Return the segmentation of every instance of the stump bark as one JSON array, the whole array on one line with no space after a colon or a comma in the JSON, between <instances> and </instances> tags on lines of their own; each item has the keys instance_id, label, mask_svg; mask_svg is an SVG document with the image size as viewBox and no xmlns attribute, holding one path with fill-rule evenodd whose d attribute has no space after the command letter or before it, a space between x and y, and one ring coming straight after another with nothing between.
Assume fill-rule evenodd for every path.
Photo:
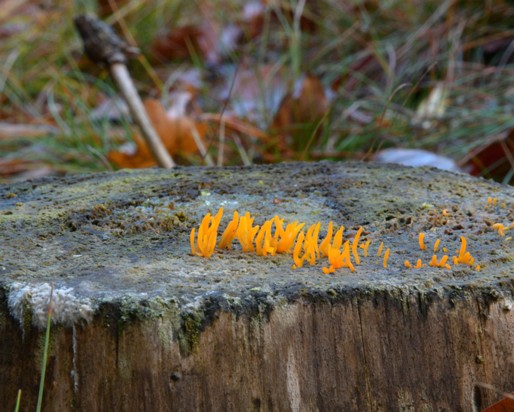
<instances>
[{"instance_id":1,"label":"stump bark","mask_svg":"<svg viewBox=\"0 0 514 412\"><path fill-rule=\"evenodd\" d=\"M243 168L186 168L121 172L40 180L0 187L0 405L13 411L18 389L22 389L21 410L34 410L37 396L50 291L53 295L52 327L44 396L44 410L112 411L189 411L193 410L254 411L479 411L503 396L479 385L483 382L507 393L514 389L514 240L514 229L501 236L493 225L514 223L514 189L484 180L430 169L356 163L301 163ZM288 222L322 223L322 237L330 220L345 227L345 239L351 240L361 225L364 229L361 239L372 241L367 255L353 273L344 268L329 275L322 274L323 261L293 270L290 254L263 257L241 251L239 247L216 252L210 259L190 255L189 233L207 212L215 213L221 205L225 208L222 229L235 211L252 213L258 225L277 214ZM476 264L441 268L428 265L436 238L449 255L456 254L463 235ZM377 253L381 242L392 251L386 269ZM419 259L425 264L421 269L406 268L403 261ZM419 249L418 233L426 232L427 251Z\"/></svg>"}]
</instances>

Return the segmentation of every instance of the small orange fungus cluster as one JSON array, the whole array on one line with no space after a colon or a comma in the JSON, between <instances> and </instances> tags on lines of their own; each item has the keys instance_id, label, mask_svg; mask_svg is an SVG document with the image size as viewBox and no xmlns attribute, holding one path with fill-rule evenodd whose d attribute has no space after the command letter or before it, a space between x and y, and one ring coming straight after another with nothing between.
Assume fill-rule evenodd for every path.
<instances>
[{"instance_id":1,"label":"small orange fungus cluster","mask_svg":"<svg viewBox=\"0 0 514 412\"><path fill-rule=\"evenodd\" d=\"M364 255L367 257L370 239L360 245L359 243L363 228L359 228L352 241L343 242L344 226L340 226L334 233L334 223L330 221L326 236L319 242L319 236L321 225L319 221L304 230L305 224L297 221L287 224L284 228L284 220L277 215L260 225L254 225L254 219L249 212L241 216L235 211L233 217L222 234L217 247L221 249L231 249L233 241L237 239L242 248L243 252L252 252L260 256L291 253L294 261L293 268L302 268L305 262L314 265L322 257L328 258L329 265L323 268L323 273L331 273L340 268L348 268L353 272L360 263L359 248L364 250ZM191 230L190 241L192 254L209 258L212 255L216 247L218 227L223 214L223 207L213 218L209 212L203 219L196 234L196 229Z\"/></svg>"},{"instance_id":2,"label":"small orange fungus cluster","mask_svg":"<svg viewBox=\"0 0 514 412\"><path fill-rule=\"evenodd\" d=\"M466 250L467 246L467 240L462 236L460 237L461 241L461 246L458 255L452 258L454 265L463 264L470 265L468 266L473 266L475 260L470 253Z\"/></svg>"},{"instance_id":3,"label":"small orange fungus cluster","mask_svg":"<svg viewBox=\"0 0 514 412\"><path fill-rule=\"evenodd\" d=\"M454 265L464 264L466 265L473 266L475 261L474 257L466 250L467 246L467 240L461 235L461 245L460 249L456 255L451 258ZM434 253L428 265L432 267L451 269L451 266L448 262L450 257L445 253L439 260L436 254L440 245L440 239L436 239L433 248ZM413 268L418 269L423 267L422 259L418 259L416 265L414 266L407 260L404 261L404 266L408 268ZM425 241L425 233L420 233L418 237L418 242L421 250L426 250L427 248ZM480 272L481 268L479 264L474 268ZM443 247L443 252L447 253L447 248Z\"/></svg>"},{"instance_id":4,"label":"small orange fungus cluster","mask_svg":"<svg viewBox=\"0 0 514 412\"><path fill-rule=\"evenodd\" d=\"M499 201L498 198L494 197L488 197L487 202L488 207L495 207L499 205L499 207L503 209L507 208L507 202L503 201Z\"/></svg>"},{"instance_id":5,"label":"small orange fungus cluster","mask_svg":"<svg viewBox=\"0 0 514 412\"><path fill-rule=\"evenodd\" d=\"M414 266L412 266L410 262L407 260L406 259L404 263L405 267L409 268L413 268L418 269L422 267L422 260L420 259L418 259L416 265Z\"/></svg>"},{"instance_id":6,"label":"small orange fungus cluster","mask_svg":"<svg viewBox=\"0 0 514 412\"><path fill-rule=\"evenodd\" d=\"M493 224L492 228L497 231L500 236L505 236L505 232L510 229L514 229L514 223L513 221L511 225L509 225L505 226L505 225L501 223L497 223Z\"/></svg>"},{"instance_id":7,"label":"small orange fungus cluster","mask_svg":"<svg viewBox=\"0 0 514 412\"><path fill-rule=\"evenodd\" d=\"M442 268L451 269L451 265L447 264L448 259L448 255L443 255L443 256L438 262L437 256L434 254L429 264L429 266Z\"/></svg>"}]
</instances>

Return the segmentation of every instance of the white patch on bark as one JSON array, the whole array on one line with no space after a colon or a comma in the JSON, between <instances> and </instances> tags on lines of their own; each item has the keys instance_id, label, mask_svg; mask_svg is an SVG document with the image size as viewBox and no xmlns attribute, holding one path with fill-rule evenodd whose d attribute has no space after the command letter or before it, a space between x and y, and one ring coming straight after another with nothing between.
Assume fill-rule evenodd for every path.
<instances>
[{"instance_id":1,"label":"white patch on bark","mask_svg":"<svg viewBox=\"0 0 514 412\"><path fill-rule=\"evenodd\" d=\"M35 285L29 285L21 283L13 283L10 287L8 299L8 304L10 312L20 323L23 327L24 310L31 310L32 314L32 324L41 329L46 328L51 291L52 293L52 323L71 326L79 320L91 321L94 311L93 305L90 299L84 298L79 298L73 294L73 288L65 287L54 287L53 292L50 284L46 283Z\"/></svg>"}]
</instances>

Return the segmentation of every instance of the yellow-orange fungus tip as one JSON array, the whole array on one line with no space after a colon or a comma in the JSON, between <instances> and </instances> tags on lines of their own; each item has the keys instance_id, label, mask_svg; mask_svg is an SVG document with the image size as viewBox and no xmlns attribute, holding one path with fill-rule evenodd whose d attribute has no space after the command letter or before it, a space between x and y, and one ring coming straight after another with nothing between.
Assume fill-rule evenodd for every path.
<instances>
[{"instance_id":1,"label":"yellow-orange fungus tip","mask_svg":"<svg viewBox=\"0 0 514 412\"><path fill-rule=\"evenodd\" d=\"M429 266L437 266L437 259L436 255L433 255L431 261L429 262Z\"/></svg>"},{"instance_id":2,"label":"yellow-orange fungus tip","mask_svg":"<svg viewBox=\"0 0 514 412\"><path fill-rule=\"evenodd\" d=\"M221 249L226 248L231 249L232 243L235 237L239 222L239 216L236 210L233 215L233 219L227 226L221 237L218 247Z\"/></svg>"},{"instance_id":3,"label":"yellow-orange fungus tip","mask_svg":"<svg viewBox=\"0 0 514 412\"><path fill-rule=\"evenodd\" d=\"M355 261L355 262L358 266L360 263L360 258L358 254L358 250L357 248L360 237L364 228L360 227L357 232L353 240L352 245L352 253L354 257Z\"/></svg>"},{"instance_id":4,"label":"yellow-orange fungus tip","mask_svg":"<svg viewBox=\"0 0 514 412\"><path fill-rule=\"evenodd\" d=\"M301 251L305 236L303 230L299 235L297 239L296 244L294 248L293 255L294 264L298 267L301 268L303 265L303 259L299 256Z\"/></svg>"},{"instance_id":5,"label":"yellow-orange fungus tip","mask_svg":"<svg viewBox=\"0 0 514 412\"><path fill-rule=\"evenodd\" d=\"M496 206L497 204L497 198L495 198L497 197L493 198L493 205Z\"/></svg>"},{"instance_id":6,"label":"yellow-orange fungus tip","mask_svg":"<svg viewBox=\"0 0 514 412\"><path fill-rule=\"evenodd\" d=\"M479 265L477 265L476 268L477 271L481 271L481 266Z\"/></svg>"},{"instance_id":7,"label":"yellow-orange fungus tip","mask_svg":"<svg viewBox=\"0 0 514 412\"><path fill-rule=\"evenodd\" d=\"M341 226L337 232L335 233L334 238L332 245L333 248L339 249L343 243L343 240L344 226Z\"/></svg>"},{"instance_id":8,"label":"yellow-orange fungus tip","mask_svg":"<svg viewBox=\"0 0 514 412\"><path fill-rule=\"evenodd\" d=\"M413 268L412 267L411 263L407 260L405 260L404 263L405 267L409 268Z\"/></svg>"},{"instance_id":9,"label":"yellow-orange fungus tip","mask_svg":"<svg viewBox=\"0 0 514 412\"><path fill-rule=\"evenodd\" d=\"M446 217L449 216L449 213L447 209L443 209L442 211L442 215Z\"/></svg>"},{"instance_id":10,"label":"yellow-orange fungus tip","mask_svg":"<svg viewBox=\"0 0 514 412\"><path fill-rule=\"evenodd\" d=\"M305 223L300 224L296 221L287 225L285 231L281 230L282 226L277 226L277 231L280 231L279 235L279 239L276 247L276 253L289 253L294 244L300 230L304 227Z\"/></svg>"},{"instance_id":11,"label":"yellow-orange fungus tip","mask_svg":"<svg viewBox=\"0 0 514 412\"><path fill-rule=\"evenodd\" d=\"M422 250L426 250L426 246L424 242L425 234L424 232L421 232L419 235L418 239L420 248Z\"/></svg>"},{"instance_id":12,"label":"yellow-orange fungus tip","mask_svg":"<svg viewBox=\"0 0 514 412\"><path fill-rule=\"evenodd\" d=\"M271 246L271 227L274 220L268 220L263 224L258 232L257 236L255 240L255 244L256 254L259 256L267 256L267 254L274 255L276 249Z\"/></svg>"},{"instance_id":13,"label":"yellow-orange fungus tip","mask_svg":"<svg viewBox=\"0 0 514 412\"><path fill-rule=\"evenodd\" d=\"M434 245L434 253L436 253L439 247L440 243L440 239L437 239Z\"/></svg>"},{"instance_id":14,"label":"yellow-orange fungus tip","mask_svg":"<svg viewBox=\"0 0 514 412\"><path fill-rule=\"evenodd\" d=\"M364 255L364 257L367 257L368 255L368 251L371 241L372 240L368 240L362 245L359 246L363 249Z\"/></svg>"},{"instance_id":15,"label":"yellow-orange fungus tip","mask_svg":"<svg viewBox=\"0 0 514 412\"><path fill-rule=\"evenodd\" d=\"M329 224L326 237L324 238L320 244L319 249L322 255L326 257L328 256L328 251L330 247L332 239L333 228L333 224L332 220Z\"/></svg>"},{"instance_id":16,"label":"yellow-orange fungus tip","mask_svg":"<svg viewBox=\"0 0 514 412\"><path fill-rule=\"evenodd\" d=\"M253 242L256 235L260 227L258 226L252 226L254 220L247 211L246 214L240 218L238 227L236 232L236 236L241 244L243 252L249 252L255 250Z\"/></svg>"},{"instance_id":17,"label":"yellow-orange fungus tip","mask_svg":"<svg viewBox=\"0 0 514 412\"><path fill-rule=\"evenodd\" d=\"M446 255L444 255L441 259L439 263L439 264L441 267L445 266L448 259L448 256Z\"/></svg>"},{"instance_id":18,"label":"yellow-orange fungus tip","mask_svg":"<svg viewBox=\"0 0 514 412\"><path fill-rule=\"evenodd\" d=\"M446 253L448 252L448 249L445 247L443 247L443 252Z\"/></svg>"},{"instance_id":19,"label":"yellow-orange fungus tip","mask_svg":"<svg viewBox=\"0 0 514 412\"><path fill-rule=\"evenodd\" d=\"M215 221L217 222L218 226L220 222L224 212L224 209L225 208L221 207L215 217Z\"/></svg>"},{"instance_id":20,"label":"yellow-orange fungus tip","mask_svg":"<svg viewBox=\"0 0 514 412\"><path fill-rule=\"evenodd\" d=\"M384 244L382 243L384 242L381 242L378 249L377 256L381 256Z\"/></svg>"},{"instance_id":21,"label":"yellow-orange fungus tip","mask_svg":"<svg viewBox=\"0 0 514 412\"><path fill-rule=\"evenodd\" d=\"M460 237L461 241L461 247L459 253L459 258L464 256L464 255L466 252L467 242L465 238L465 237L462 236Z\"/></svg>"},{"instance_id":22,"label":"yellow-orange fungus tip","mask_svg":"<svg viewBox=\"0 0 514 412\"><path fill-rule=\"evenodd\" d=\"M387 268L387 263L390 253L390 248L387 248L384 254L383 263L383 267L386 268Z\"/></svg>"},{"instance_id":23,"label":"yellow-orange fungus tip","mask_svg":"<svg viewBox=\"0 0 514 412\"><path fill-rule=\"evenodd\" d=\"M422 267L422 260L420 259L418 259L416 264L415 268L418 269Z\"/></svg>"},{"instance_id":24,"label":"yellow-orange fungus tip","mask_svg":"<svg viewBox=\"0 0 514 412\"><path fill-rule=\"evenodd\" d=\"M488 197L487 201L488 205L491 205L492 203L492 197Z\"/></svg>"}]
</instances>

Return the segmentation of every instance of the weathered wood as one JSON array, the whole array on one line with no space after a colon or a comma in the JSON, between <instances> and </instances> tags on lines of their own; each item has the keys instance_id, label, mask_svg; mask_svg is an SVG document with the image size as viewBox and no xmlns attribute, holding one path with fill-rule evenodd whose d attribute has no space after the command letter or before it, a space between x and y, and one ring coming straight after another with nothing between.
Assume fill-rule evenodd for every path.
<instances>
[{"instance_id":1,"label":"weathered wood","mask_svg":"<svg viewBox=\"0 0 514 412\"><path fill-rule=\"evenodd\" d=\"M146 410L150 411L239 410L348 410L477 411L502 397L479 386L482 381L508 393L514 388L514 243L508 236L500 237L490 225L514 221L514 189L478 179L434 170L355 164L318 163L252 167L245 169L182 168L174 171L153 170L39 180L0 188L1 271L0 308L0 404L13 411L17 390L22 388L22 410L33 410L37 395L49 284L54 284L54 318L45 392L45 410ZM321 273L322 263L293 270L290 256L259 257L234 249L217 253L209 260L190 255L188 233L207 211L215 212L221 204L225 206L224 227L233 210L253 212L259 222L277 213L287 220L334 222L346 225L346 239L362 225L372 243L373 256L363 260L354 273L342 268L331 275ZM417 233L426 231L429 248L437 237L453 253L463 235L482 270L460 265L449 270L427 266L418 270L405 268L402 261L422 257L427 264L432 252L418 250ZM391 250L388 268L383 268L375 250L382 239ZM487 206L488 196L499 198L496 206ZM441 210L449 210L443 220Z\"/></svg>"}]
</instances>

